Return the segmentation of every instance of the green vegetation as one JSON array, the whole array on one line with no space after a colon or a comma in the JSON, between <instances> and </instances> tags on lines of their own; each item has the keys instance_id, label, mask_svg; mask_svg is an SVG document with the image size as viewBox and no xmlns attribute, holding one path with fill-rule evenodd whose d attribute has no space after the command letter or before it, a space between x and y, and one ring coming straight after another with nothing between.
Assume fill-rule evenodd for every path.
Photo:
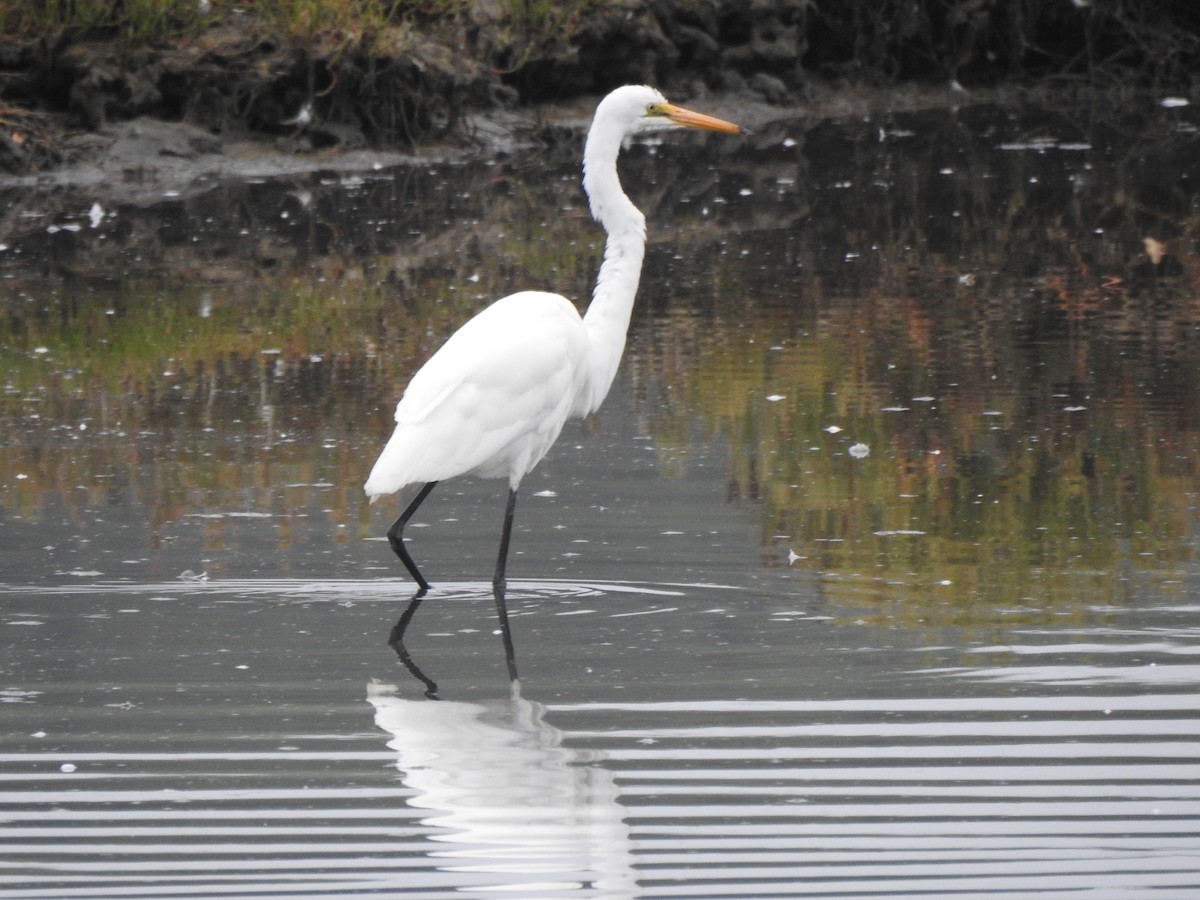
<instances>
[{"instance_id":1,"label":"green vegetation","mask_svg":"<svg viewBox=\"0 0 1200 900\"><path fill-rule=\"evenodd\" d=\"M359 36L405 22L430 22L457 17L470 9L471 0L262 0L238 3L227 0L120 0L10 0L0 8L0 33L8 35L69 32L109 34L131 44L192 36L228 15L252 16L259 27L307 41L328 34ZM515 24L542 31L552 23L562 24L564 11L580 4L532 0L505 0L502 9Z\"/></svg>"},{"instance_id":2,"label":"green vegetation","mask_svg":"<svg viewBox=\"0 0 1200 900\"><path fill-rule=\"evenodd\" d=\"M175 38L198 32L220 16L222 10L237 9L253 13L268 27L273 27L284 33L309 37L331 30L360 31L365 28L379 27L405 12L437 6L436 1L421 5L414 0L397 0L391 3L368 0L269 0L265 2L234 4L222 2L204 3L199 0L123 0L115 3L108 0L9 0L0 13L0 25L5 34L39 33L68 31L110 33L127 42L142 42ZM449 10L463 5L457 0L448 0L443 5Z\"/></svg>"},{"instance_id":3,"label":"green vegetation","mask_svg":"<svg viewBox=\"0 0 1200 900\"><path fill-rule=\"evenodd\" d=\"M0 25L4 34L57 33L72 30L83 33L96 32L113 34L128 42L142 42L174 37L203 27L209 17L201 8L197 0L127 0L117 3L98 0L9 0L0 11Z\"/></svg>"}]
</instances>

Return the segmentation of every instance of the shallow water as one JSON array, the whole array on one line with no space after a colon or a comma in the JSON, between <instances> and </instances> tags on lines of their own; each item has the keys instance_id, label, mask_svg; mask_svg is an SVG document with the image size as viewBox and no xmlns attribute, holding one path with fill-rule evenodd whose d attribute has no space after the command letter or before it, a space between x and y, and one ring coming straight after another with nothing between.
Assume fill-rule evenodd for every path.
<instances>
[{"instance_id":1,"label":"shallow water","mask_svg":"<svg viewBox=\"0 0 1200 900\"><path fill-rule=\"evenodd\" d=\"M1200 589L1196 563L1199 421L1195 130L1187 107L1104 115L974 108L849 121L781 122L742 142L672 138L630 150L624 177L651 222L651 247L626 361L601 414L570 426L521 494L507 596L511 661L489 584L504 486L470 481L440 484L409 531L413 553L435 586L394 640L414 592L381 537L397 505L366 506L359 492L404 379L471 310L517 283L585 297L600 243L583 210L572 154L243 185L90 215L89 198L64 194L10 217L1 238L5 376L0 415L0 897L395 897L1196 896L1200 879Z\"/></svg>"}]
</instances>

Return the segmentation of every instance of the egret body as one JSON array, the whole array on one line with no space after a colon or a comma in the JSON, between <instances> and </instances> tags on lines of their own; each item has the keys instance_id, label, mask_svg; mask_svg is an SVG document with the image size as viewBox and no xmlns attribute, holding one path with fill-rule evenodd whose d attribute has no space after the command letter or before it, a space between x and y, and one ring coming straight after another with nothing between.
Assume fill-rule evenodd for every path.
<instances>
[{"instance_id":1,"label":"egret body","mask_svg":"<svg viewBox=\"0 0 1200 900\"><path fill-rule=\"evenodd\" d=\"M641 271L645 245L645 218L621 189L616 162L624 139L642 130L680 126L741 134L739 126L669 104L657 90L644 86L624 86L607 95L598 106L584 146L583 183L593 215L607 233L604 257L587 313L581 317L572 302L557 294L526 290L497 300L457 330L412 378L395 411L395 429L364 484L371 501L412 484L424 485L387 532L389 544L423 591L429 586L405 547L402 529L439 480L465 474L508 479L509 491L493 584L502 588L517 492L521 479L545 456L569 418L586 416L598 409L608 392L620 362Z\"/></svg>"}]
</instances>

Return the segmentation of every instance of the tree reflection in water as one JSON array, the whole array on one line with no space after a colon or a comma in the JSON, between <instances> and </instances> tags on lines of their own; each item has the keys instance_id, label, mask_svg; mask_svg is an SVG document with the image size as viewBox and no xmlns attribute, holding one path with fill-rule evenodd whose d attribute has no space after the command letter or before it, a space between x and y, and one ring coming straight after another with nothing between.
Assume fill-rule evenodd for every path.
<instances>
[{"instance_id":1,"label":"tree reflection in water","mask_svg":"<svg viewBox=\"0 0 1200 900\"><path fill-rule=\"evenodd\" d=\"M1053 111L978 106L842 120L778 122L737 148L700 142L683 178L647 144L632 149L625 162L654 228L618 399L656 448L660 478L681 473L718 438L730 497L759 519L763 558L742 563L749 578L770 567L813 571L829 596L940 624L967 624L1002 603L1055 611L1128 600L1147 581L1168 589L1195 557L1200 388L1195 113L1191 108ZM119 208L97 228L86 227L87 198L59 197L48 218L85 227L48 233L42 219L9 219L2 265L6 378L0 397L0 496L11 553L54 544L117 507L139 518L148 555L187 533L221 573L248 532L288 552L304 540L356 560L361 541L380 531L359 493L367 454L386 436L397 387L454 327L516 280L583 299L600 248L573 171L574 146L559 159L487 162L281 184L228 187L147 209Z\"/></svg>"}]
</instances>

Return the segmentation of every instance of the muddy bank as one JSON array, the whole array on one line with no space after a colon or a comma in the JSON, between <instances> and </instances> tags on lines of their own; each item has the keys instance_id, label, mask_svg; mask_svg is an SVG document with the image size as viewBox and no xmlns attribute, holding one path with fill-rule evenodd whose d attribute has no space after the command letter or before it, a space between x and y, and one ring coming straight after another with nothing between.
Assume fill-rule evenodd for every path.
<instances>
[{"instance_id":1,"label":"muddy bank","mask_svg":"<svg viewBox=\"0 0 1200 900\"><path fill-rule=\"evenodd\" d=\"M224 181L297 175L322 171L343 172L366 171L410 163L434 163L535 152L576 156L599 95L584 95L568 101L533 103L513 108L489 108L465 115L454 133L408 146L364 146L315 148L294 137L279 138L243 131L224 134L183 122L172 122L146 115L127 120L108 122L92 131L70 130L56 136L64 162L32 171L0 173L0 189L38 188L82 192L95 199L141 204L161 201L165 192L179 197L203 192ZM1006 89L968 93L949 88L904 86L884 89L813 89L807 103L775 104L736 92L681 98L710 113L732 119L753 131L777 120L804 117L812 119L936 108L952 108L986 102L1004 104L1015 102L1025 93Z\"/></svg>"},{"instance_id":2,"label":"muddy bank","mask_svg":"<svg viewBox=\"0 0 1200 900\"><path fill-rule=\"evenodd\" d=\"M137 181L139 165L166 171L214 154L234 172L267 173L287 160L304 168L303 156L370 164L407 152L448 152L508 148L514 140L554 140L539 127L576 103L628 81L654 83L678 99L722 97L761 118L761 108L796 109L852 87L891 91L901 84L976 92L1038 84L1051 91L1157 89L1190 95L1200 60L1200 14L1183 5L1146 11L1123 4L1046 4L1033 11L1009 3L954 5L939 4L815 3L804 0L621 0L600 4L552 4L543 9L491 0L473 0L444 13L419 15L370 32L290 37L249 9L212 3L212 18L187 36L131 44L105 28L0 36L0 172L21 176L80 166L73 179L87 181L89 165L112 156L99 181Z\"/></svg>"},{"instance_id":3,"label":"muddy bank","mask_svg":"<svg viewBox=\"0 0 1200 900\"><path fill-rule=\"evenodd\" d=\"M537 16L517 14L511 4L479 0L459 14L424 18L357 35L327 34L305 39L286 37L249 11L232 8L191 39L131 46L96 32L7 39L0 46L0 96L6 103L7 128L0 129L0 168L19 175L95 157L96 143L78 138L144 116L187 125L228 142L251 139L274 151L293 154L408 149L446 142L468 147L474 142L503 144L503 111L601 93L621 83L650 82L678 94L737 93L760 102L787 103L800 97L801 8L789 0L750 4L724 0L704 3L628 0L600 5L557 4Z\"/></svg>"}]
</instances>

